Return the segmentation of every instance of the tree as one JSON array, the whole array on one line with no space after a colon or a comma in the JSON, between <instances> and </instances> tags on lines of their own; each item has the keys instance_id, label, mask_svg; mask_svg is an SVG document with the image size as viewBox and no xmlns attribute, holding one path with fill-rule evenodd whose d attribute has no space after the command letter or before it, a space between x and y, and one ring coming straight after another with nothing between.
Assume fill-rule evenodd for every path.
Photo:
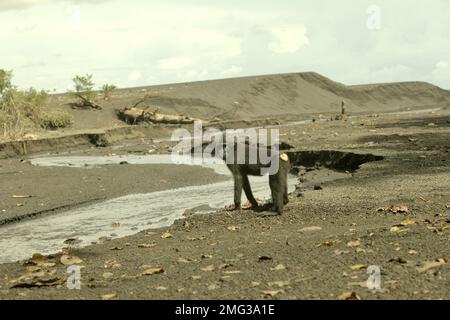
<instances>
[{"instance_id":1,"label":"tree","mask_svg":"<svg viewBox=\"0 0 450 320\"><path fill-rule=\"evenodd\" d=\"M74 96L81 100L76 104L81 107L91 107L97 109L103 109L94 101L97 96L97 93L93 91L94 85L91 74L87 74L84 76L76 76L72 79L74 83L75 92L73 92Z\"/></svg>"},{"instance_id":2,"label":"tree","mask_svg":"<svg viewBox=\"0 0 450 320\"><path fill-rule=\"evenodd\" d=\"M3 95L4 92L12 87L11 83L12 73L11 71L7 71L2 69L0 69L0 95Z\"/></svg>"},{"instance_id":3,"label":"tree","mask_svg":"<svg viewBox=\"0 0 450 320\"><path fill-rule=\"evenodd\" d=\"M101 89L102 95L103 93L103 98L104 100L108 100L110 96L110 93L116 89L118 88L113 84L104 84Z\"/></svg>"}]
</instances>

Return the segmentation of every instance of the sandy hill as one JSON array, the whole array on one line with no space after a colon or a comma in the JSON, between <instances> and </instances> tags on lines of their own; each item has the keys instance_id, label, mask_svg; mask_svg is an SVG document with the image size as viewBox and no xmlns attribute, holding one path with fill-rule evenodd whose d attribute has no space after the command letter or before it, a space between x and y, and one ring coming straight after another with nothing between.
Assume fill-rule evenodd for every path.
<instances>
[{"instance_id":1,"label":"sandy hill","mask_svg":"<svg viewBox=\"0 0 450 320\"><path fill-rule=\"evenodd\" d=\"M123 89L117 90L108 102L99 102L105 106L104 111L90 112L88 118L85 111L73 111L75 118L74 128L103 127L119 122L114 114L117 108L133 104L141 98L146 97L143 104L155 108L159 107L162 113L183 114L205 119L219 118L225 120L267 118L297 118L312 114L339 112L341 100L346 101L348 111L353 113L394 111L409 108L424 108L450 106L450 92L428 83L416 82L393 83L349 86L331 80L315 72L255 76L236 78ZM70 98L59 95L57 99L60 106Z\"/></svg>"}]
</instances>

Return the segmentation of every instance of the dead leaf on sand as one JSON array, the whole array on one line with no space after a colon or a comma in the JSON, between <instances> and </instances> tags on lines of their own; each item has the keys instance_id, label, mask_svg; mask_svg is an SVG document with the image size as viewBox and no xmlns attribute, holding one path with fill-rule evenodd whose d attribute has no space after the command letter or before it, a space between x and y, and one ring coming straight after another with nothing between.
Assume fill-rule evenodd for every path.
<instances>
[{"instance_id":1,"label":"dead leaf on sand","mask_svg":"<svg viewBox=\"0 0 450 320\"><path fill-rule=\"evenodd\" d=\"M334 245L335 243L335 242L331 240L326 240L328 241L325 241L318 245L320 247L330 247Z\"/></svg>"},{"instance_id":2,"label":"dead leaf on sand","mask_svg":"<svg viewBox=\"0 0 450 320\"><path fill-rule=\"evenodd\" d=\"M214 283L212 283L208 285L207 288L209 290L216 290L216 289L220 288L220 286Z\"/></svg>"},{"instance_id":3,"label":"dead leaf on sand","mask_svg":"<svg viewBox=\"0 0 450 320\"><path fill-rule=\"evenodd\" d=\"M38 253L35 253L30 260L26 261L24 265L32 265L37 266L43 268L50 268L56 266L56 264L51 258L47 257L44 256Z\"/></svg>"},{"instance_id":4,"label":"dead leaf on sand","mask_svg":"<svg viewBox=\"0 0 450 320\"><path fill-rule=\"evenodd\" d=\"M218 268L220 270L228 268L234 265L231 264L229 263L221 263Z\"/></svg>"},{"instance_id":5,"label":"dead leaf on sand","mask_svg":"<svg viewBox=\"0 0 450 320\"><path fill-rule=\"evenodd\" d=\"M110 294L106 294L101 296L102 300L110 300L117 297L117 294L115 293L108 293Z\"/></svg>"},{"instance_id":6,"label":"dead leaf on sand","mask_svg":"<svg viewBox=\"0 0 450 320\"><path fill-rule=\"evenodd\" d=\"M270 269L271 270L276 271L280 270L284 270L287 268L282 264L278 264L278 265Z\"/></svg>"},{"instance_id":7,"label":"dead leaf on sand","mask_svg":"<svg viewBox=\"0 0 450 320\"><path fill-rule=\"evenodd\" d=\"M411 225L415 224L415 221L409 218L406 219L402 221L401 221L400 225L403 226Z\"/></svg>"},{"instance_id":8,"label":"dead leaf on sand","mask_svg":"<svg viewBox=\"0 0 450 320\"><path fill-rule=\"evenodd\" d=\"M439 258L432 261L426 261L423 265L422 267L418 268L417 269L418 272L421 273L426 271L432 268L438 267L440 266L448 263L448 260L443 258Z\"/></svg>"},{"instance_id":9,"label":"dead leaf on sand","mask_svg":"<svg viewBox=\"0 0 450 320\"><path fill-rule=\"evenodd\" d=\"M401 228L404 226L400 225L395 225L390 228L390 232L400 233L401 232L406 232L410 230L407 228Z\"/></svg>"},{"instance_id":10,"label":"dead leaf on sand","mask_svg":"<svg viewBox=\"0 0 450 320\"><path fill-rule=\"evenodd\" d=\"M226 270L222 272L225 274L240 274L243 272L239 270Z\"/></svg>"},{"instance_id":11,"label":"dead leaf on sand","mask_svg":"<svg viewBox=\"0 0 450 320\"><path fill-rule=\"evenodd\" d=\"M197 241L206 240L206 237L204 236L200 236L202 237L187 237L187 240L192 241Z\"/></svg>"},{"instance_id":12,"label":"dead leaf on sand","mask_svg":"<svg viewBox=\"0 0 450 320\"><path fill-rule=\"evenodd\" d=\"M165 239L170 238L174 237L173 236L169 231L167 231L161 235L161 238Z\"/></svg>"},{"instance_id":13,"label":"dead leaf on sand","mask_svg":"<svg viewBox=\"0 0 450 320\"><path fill-rule=\"evenodd\" d=\"M159 267L152 267L150 268L146 268L142 273L142 275L148 275L161 274L165 272L163 268Z\"/></svg>"},{"instance_id":14,"label":"dead leaf on sand","mask_svg":"<svg viewBox=\"0 0 450 320\"><path fill-rule=\"evenodd\" d=\"M277 295L284 293L284 290L263 290L262 292L264 296L275 297Z\"/></svg>"},{"instance_id":15,"label":"dead leaf on sand","mask_svg":"<svg viewBox=\"0 0 450 320\"><path fill-rule=\"evenodd\" d=\"M106 269L113 269L120 268L121 266L121 264L116 260L107 260L106 262L105 260L104 267Z\"/></svg>"},{"instance_id":16,"label":"dead leaf on sand","mask_svg":"<svg viewBox=\"0 0 450 320\"><path fill-rule=\"evenodd\" d=\"M106 273L102 273L104 274L102 275L104 279L109 279L113 277L114 275L113 273L109 272L104 272Z\"/></svg>"},{"instance_id":17,"label":"dead leaf on sand","mask_svg":"<svg viewBox=\"0 0 450 320\"><path fill-rule=\"evenodd\" d=\"M10 280L11 288L29 288L34 287L53 286L61 284L63 281L63 279L55 275L56 271L54 270L50 271L46 271L39 269L30 269L27 273L23 275L16 279Z\"/></svg>"},{"instance_id":18,"label":"dead leaf on sand","mask_svg":"<svg viewBox=\"0 0 450 320\"><path fill-rule=\"evenodd\" d=\"M378 208L377 211L385 211L393 213L407 213L409 210L407 206L405 205L393 205L386 207Z\"/></svg>"},{"instance_id":19,"label":"dead leaf on sand","mask_svg":"<svg viewBox=\"0 0 450 320\"><path fill-rule=\"evenodd\" d=\"M353 270L358 270L367 269L368 267L368 265L364 264L354 264L356 265L352 265L351 268Z\"/></svg>"},{"instance_id":20,"label":"dead leaf on sand","mask_svg":"<svg viewBox=\"0 0 450 320\"><path fill-rule=\"evenodd\" d=\"M334 249L333 255L336 256L340 256L340 255L349 253L349 250L342 250L336 249L335 251Z\"/></svg>"},{"instance_id":21,"label":"dead leaf on sand","mask_svg":"<svg viewBox=\"0 0 450 320\"><path fill-rule=\"evenodd\" d=\"M268 282L268 286L271 287L278 286L276 287L282 288L289 285L291 283L288 281L283 281L279 280L281 281L276 281Z\"/></svg>"},{"instance_id":22,"label":"dead leaf on sand","mask_svg":"<svg viewBox=\"0 0 450 320\"><path fill-rule=\"evenodd\" d=\"M151 248L156 246L156 243L141 243L143 244L138 244L138 248Z\"/></svg>"},{"instance_id":23,"label":"dead leaf on sand","mask_svg":"<svg viewBox=\"0 0 450 320\"><path fill-rule=\"evenodd\" d=\"M214 265L210 265L208 266L200 269L203 271L206 272L211 272L215 270L215 269Z\"/></svg>"},{"instance_id":24,"label":"dead leaf on sand","mask_svg":"<svg viewBox=\"0 0 450 320\"><path fill-rule=\"evenodd\" d=\"M360 245L361 244L359 240L355 240L353 241L349 241L347 244L348 247L355 247Z\"/></svg>"},{"instance_id":25,"label":"dead leaf on sand","mask_svg":"<svg viewBox=\"0 0 450 320\"><path fill-rule=\"evenodd\" d=\"M27 266L26 269L28 273L30 273L42 271L42 268L38 266Z\"/></svg>"},{"instance_id":26,"label":"dead leaf on sand","mask_svg":"<svg viewBox=\"0 0 450 320\"><path fill-rule=\"evenodd\" d=\"M30 195L12 195L12 198L32 198L32 196Z\"/></svg>"},{"instance_id":27,"label":"dead leaf on sand","mask_svg":"<svg viewBox=\"0 0 450 320\"><path fill-rule=\"evenodd\" d=\"M360 296L355 292L351 291L352 292L348 291L349 292L345 292L338 296L338 300L361 300Z\"/></svg>"},{"instance_id":28,"label":"dead leaf on sand","mask_svg":"<svg viewBox=\"0 0 450 320\"><path fill-rule=\"evenodd\" d=\"M322 228L318 226L311 226L309 227L305 227L300 229L300 232L311 232L318 231L322 230Z\"/></svg>"},{"instance_id":29,"label":"dead leaf on sand","mask_svg":"<svg viewBox=\"0 0 450 320\"><path fill-rule=\"evenodd\" d=\"M168 289L167 288L167 287L162 286L158 286L154 288L157 290L163 291Z\"/></svg>"},{"instance_id":30,"label":"dead leaf on sand","mask_svg":"<svg viewBox=\"0 0 450 320\"><path fill-rule=\"evenodd\" d=\"M74 256L66 255L62 255L60 259L60 262L64 265L77 265L83 263L83 260L78 257Z\"/></svg>"}]
</instances>

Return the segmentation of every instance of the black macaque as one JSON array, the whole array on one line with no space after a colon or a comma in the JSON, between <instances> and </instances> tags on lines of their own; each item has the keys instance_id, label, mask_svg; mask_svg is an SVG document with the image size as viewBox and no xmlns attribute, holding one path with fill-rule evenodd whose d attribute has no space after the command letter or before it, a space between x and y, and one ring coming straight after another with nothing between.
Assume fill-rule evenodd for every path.
<instances>
[{"instance_id":1,"label":"black macaque","mask_svg":"<svg viewBox=\"0 0 450 320\"><path fill-rule=\"evenodd\" d=\"M270 148L246 144L244 145L245 153L245 161L237 161L237 156L238 149L237 144L234 144L234 151L230 158L230 150L225 146L223 157L229 169L232 173L234 178L234 200L235 210L241 209L241 197L243 189L248 200L251 203L252 209L258 209L258 204L253 195L249 181L248 175L257 176L262 175L261 168L267 169L273 165L279 167L268 170L269 180L273 204L272 210L278 214L282 213L284 205L288 203L288 196L287 175L290 169L290 162L286 153L281 153ZM267 155L269 159L268 163L262 163L259 153L259 148L264 148L263 153ZM251 152L256 152L256 159L255 163L251 163L249 156ZM274 162L277 158L278 160Z\"/></svg>"}]
</instances>

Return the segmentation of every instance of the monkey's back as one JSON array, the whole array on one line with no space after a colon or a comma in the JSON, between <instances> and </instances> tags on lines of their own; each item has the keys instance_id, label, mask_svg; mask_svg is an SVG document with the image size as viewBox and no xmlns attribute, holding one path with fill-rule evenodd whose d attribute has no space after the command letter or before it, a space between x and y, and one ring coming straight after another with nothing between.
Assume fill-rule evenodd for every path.
<instances>
[{"instance_id":1,"label":"monkey's back","mask_svg":"<svg viewBox=\"0 0 450 320\"><path fill-rule=\"evenodd\" d=\"M279 151L263 147L258 147L247 144L242 145L234 144L233 153L226 147L224 151L224 159L230 171L235 172L239 171L241 173L256 176L262 176L261 168L270 168L274 159L278 159L279 166L283 166L283 170L277 170L277 175L279 171L288 172L290 168L290 163L287 157L280 158L281 154ZM260 155L261 150L269 159L262 162ZM245 154L244 158L237 156L237 152L245 149ZM250 153L256 154L256 163L251 163L254 158L250 158Z\"/></svg>"}]
</instances>

